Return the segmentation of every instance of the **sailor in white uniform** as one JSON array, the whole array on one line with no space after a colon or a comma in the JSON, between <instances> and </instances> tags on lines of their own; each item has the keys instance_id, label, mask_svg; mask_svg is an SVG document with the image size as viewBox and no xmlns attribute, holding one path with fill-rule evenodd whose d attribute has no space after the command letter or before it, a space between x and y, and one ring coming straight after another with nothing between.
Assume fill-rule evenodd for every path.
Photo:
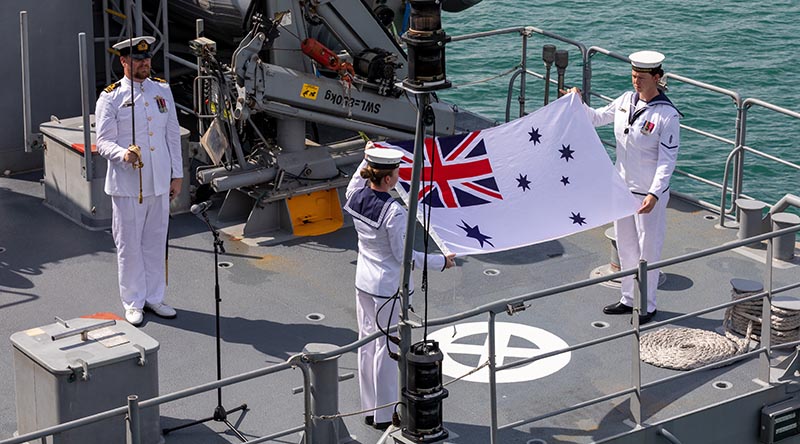
<instances>
[{"instance_id":1,"label":"sailor in white uniform","mask_svg":"<svg viewBox=\"0 0 800 444\"><path fill-rule=\"evenodd\" d=\"M635 215L616 221L615 229L621 267L625 269L636 268L641 258L651 263L660 260L666 229L666 209L669 198L670 179L674 170L680 143L680 113L663 92L659 82L664 73L661 66L665 55L654 51L639 51L629 56L632 67L632 80L634 91L626 92L608 105L598 109L586 108L594 126L600 126L613 122L616 141L616 167L627 183L632 193L640 199L641 206ZM634 284L633 276L622 279L621 298L619 302L603 308L605 314L623 314L632 313ZM656 294L659 274L658 270L650 270L647 274L648 291L646 312L640 313L640 323L647 323L657 311Z\"/></svg>"},{"instance_id":2,"label":"sailor in white uniform","mask_svg":"<svg viewBox=\"0 0 800 444\"><path fill-rule=\"evenodd\" d=\"M368 141L364 160L350 182L346 191L347 201L344 208L353 218L358 237L358 254L355 283L357 299L357 314L360 339L398 322L399 301L395 298L400 287L407 214L407 210L388 193L397 184L399 177L399 164L403 153L395 149L373 148L372 143ZM380 429L386 429L391 423L394 406L373 410L379 406L398 402L398 363L391 359L386 336L380 338L361 347L358 354L360 390L362 409L375 412L364 419L366 423ZM445 269L455 265L454 254L428 256L428 263L431 269ZM421 264L424 258L424 253L414 251L414 263ZM397 353L397 347L393 347L392 353Z\"/></svg>"},{"instance_id":3,"label":"sailor in white uniform","mask_svg":"<svg viewBox=\"0 0 800 444\"><path fill-rule=\"evenodd\" d=\"M101 93L96 105L96 131L98 152L109 161L104 190L112 199L112 231L117 250L119 291L125 311L125 317L131 324L140 325L145 307L161 317L174 318L177 312L164 303L166 241L169 212L169 201L177 196L181 189L182 165L180 132L173 95L166 81L150 77L150 50L155 38L144 36L123 41L113 46L119 52L125 78L109 86ZM134 147L132 130L134 122L136 129ZM133 168L141 163L142 168Z\"/></svg>"}]
</instances>

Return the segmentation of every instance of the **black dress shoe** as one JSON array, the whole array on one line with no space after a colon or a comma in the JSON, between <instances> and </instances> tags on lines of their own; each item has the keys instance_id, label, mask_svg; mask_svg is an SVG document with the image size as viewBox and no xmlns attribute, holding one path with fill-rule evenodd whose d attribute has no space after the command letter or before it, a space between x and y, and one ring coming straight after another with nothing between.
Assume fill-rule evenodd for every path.
<instances>
[{"instance_id":1,"label":"black dress shoe","mask_svg":"<svg viewBox=\"0 0 800 444\"><path fill-rule=\"evenodd\" d=\"M385 430L390 426L392 425L392 422L390 421L386 422L381 422L379 423L377 422L373 424L373 428L377 429L378 430Z\"/></svg>"},{"instance_id":2,"label":"black dress shoe","mask_svg":"<svg viewBox=\"0 0 800 444\"><path fill-rule=\"evenodd\" d=\"M367 415L369 416L365 416L364 421L366 425L371 426L374 424L374 416L372 415Z\"/></svg>"},{"instance_id":3,"label":"black dress shoe","mask_svg":"<svg viewBox=\"0 0 800 444\"><path fill-rule=\"evenodd\" d=\"M654 310L653 312L648 313L644 315L640 315L639 318L639 325L643 325L647 323L652 320L652 318L656 315L657 311L658 310Z\"/></svg>"},{"instance_id":4,"label":"black dress shoe","mask_svg":"<svg viewBox=\"0 0 800 444\"><path fill-rule=\"evenodd\" d=\"M620 302L613 304L603 307L603 313L611 315L624 314L629 314L633 312L633 308L622 303Z\"/></svg>"}]
</instances>

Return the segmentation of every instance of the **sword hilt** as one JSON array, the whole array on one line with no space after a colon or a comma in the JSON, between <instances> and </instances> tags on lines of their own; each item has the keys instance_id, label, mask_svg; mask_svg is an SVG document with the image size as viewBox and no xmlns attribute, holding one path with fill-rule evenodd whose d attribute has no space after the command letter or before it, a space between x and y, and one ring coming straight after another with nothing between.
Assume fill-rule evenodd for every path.
<instances>
[{"instance_id":1,"label":"sword hilt","mask_svg":"<svg viewBox=\"0 0 800 444\"><path fill-rule=\"evenodd\" d=\"M141 151L140 147L134 144L133 144L128 147L128 150L137 156L137 160L136 161L132 163L133 168L136 169L141 169L144 165L141 159Z\"/></svg>"},{"instance_id":2,"label":"sword hilt","mask_svg":"<svg viewBox=\"0 0 800 444\"><path fill-rule=\"evenodd\" d=\"M132 163L132 167L138 170L139 180L139 203L141 204L143 201L142 178L142 169L144 165L141 158L141 149L137 145L133 144L128 147L128 150L137 156L137 160Z\"/></svg>"}]
</instances>

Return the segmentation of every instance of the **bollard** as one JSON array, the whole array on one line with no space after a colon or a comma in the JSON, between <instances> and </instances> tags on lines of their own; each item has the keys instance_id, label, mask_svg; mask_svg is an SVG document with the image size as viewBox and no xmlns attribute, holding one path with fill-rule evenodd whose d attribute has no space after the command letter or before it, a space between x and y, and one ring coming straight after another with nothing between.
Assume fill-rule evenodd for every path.
<instances>
[{"instance_id":1,"label":"bollard","mask_svg":"<svg viewBox=\"0 0 800 444\"><path fill-rule=\"evenodd\" d=\"M551 76L551 67L555 59L556 46L549 44L545 44L547 45L543 45L542 52L542 58L545 65L544 92L544 105L548 105L549 101L550 80Z\"/></svg>"},{"instance_id":2,"label":"bollard","mask_svg":"<svg viewBox=\"0 0 800 444\"><path fill-rule=\"evenodd\" d=\"M615 228L613 226L609 228L604 232L605 237L611 242L612 248L609 257L609 264L612 272L617 272L621 270L620 262L616 240Z\"/></svg>"},{"instance_id":3,"label":"bollard","mask_svg":"<svg viewBox=\"0 0 800 444\"><path fill-rule=\"evenodd\" d=\"M311 390L312 435L314 444L335 444L353 442L342 418L326 419L318 418L322 416L335 415L339 413L338 404L338 384L339 380L338 369L338 355L319 361L309 362ZM313 354L327 353L337 348L334 344L310 343L305 346L304 353L309 354L313 361ZM305 443L302 439L300 442Z\"/></svg>"},{"instance_id":4,"label":"bollard","mask_svg":"<svg viewBox=\"0 0 800 444\"><path fill-rule=\"evenodd\" d=\"M761 292L764 289L763 284L757 281L739 278L734 278L730 280L730 282L733 292L737 295L743 295Z\"/></svg>"},{"instance_id":5,"label":"bollard","mask_svg":"<svg viewBox=\"0 0 800 444\"><path fill-rule=\"evenodd\" d=\"M616 237L615 227L612 226L605 231L604 235L611 243L611 248L609 256L609 263L607 267L599 267L604 268L608 270L599 274L602 275L619 272L621 268ZM660 289L666 281L667 277L665 273L659 270L659 277L657 285ZM618 287L621 283L621 279L612 279L611 281L613 287Z\"/></svg>"},{"instance_id":6,"label":"bollard","mask_svg":"<svg viewBox=\"0 0 800 444\"><path fill-rule=\"evenodd\" d=\"M738 239L744 239L762 234L766 231L762 219L762 215L763 209L767 207L766 203L756 200L747 199L743 198L735 199L735 204L740 210L740 214L739 229L737 235ZM748 245L754 247L759 245L759 243Z\"/></svg>"},{"instance_id":7,"label":"bollard","mask_svg":"<svg viewBox=\"0 0 800 444\"><path fill-rule=\"evenodd\" d=\"M773 239L774 253L775 258L785 261L790 261L794 258L795 242L796 233L788 233ZM777 213L772 215L772 230L775 231L791 227L800 223L800 216L790 213Z\"/></svg>"},{"instance_id":8,"label":"bollard","mask_svg":"<svg viewBox=\"0 0 800 444\"><path fill-rule=\"evenodd\" d=\"M568 65L568 61L569 55L567 50L556 50L555 55L555 64L557 68L557 79L558 97L564 96L563 92L565 85L565 71Z\"/></svg>"}]
</instances>

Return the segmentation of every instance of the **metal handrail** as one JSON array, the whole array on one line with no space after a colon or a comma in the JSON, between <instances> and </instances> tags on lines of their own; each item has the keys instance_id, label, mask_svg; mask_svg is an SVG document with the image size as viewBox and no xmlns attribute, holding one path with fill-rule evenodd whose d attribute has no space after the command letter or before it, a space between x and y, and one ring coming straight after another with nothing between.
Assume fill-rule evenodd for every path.
<instances>
[{"instance_id":1,"label":"metal handrail","mask_svg":"<svg viewBox=\"0 0 800 444\"><path fill-rule=\"evenodd\" d=\"M742 139L744 123L743 100L738 92L720 87L671 72L667 72L664 76L664 80L671 79L713 92L730 97L736 106L737 112L735 123L735 139L731 140L684 124L680 124L681 128L704 137L734 146L738 145ZM628 62L628 57L599 47L591 46L588 51L589 57L584 64L591 64L591 57L598 52L621 61ZM723 196L726 190L723 185L685 172L676 168L675 173L696 181L722 189ZM729 211L724 209L724 204L715 209L722 215L722 226L724 226L724 215L733 212L734 208ZM600 95L590 91L584 91L584 96L594 95L603 99L607 102L612 102L612 98ZM737 178L741 176L742 167L737 163L740 167L735 174ZM692 201L699 204L699 200L692 199ZM741 179L736 179L735 183L740 183Z\"/></svg>"},{"instance_id":2,"label":"metal handrail","mask_svg":"<svg viewBox=\"0 0 800 444\"><path fill-rule=\"evenodd\" d=\"M771 238L800 231L800 224L789 228L720 246L649 264L643 267L644 271L639 273L640 277L648 270L656 269L689 261L747 245L752 242L769 239L770 241L767 258L769 262L768 272L769 284L767 290L753 295L675 317L640 328L637 324L632 329L594 340L552 351L529 358L519 360L507 365L495 367L493 363L489 366L490 374L547 358L560 354L617 339L626 336L637 335L636 341L638 345L638 335L641 330L651 330L676 321L709 313L747 301L762 298L764 302L764 312L768 314L771 309L771 295L800 287L800 282L771 290ZM595 398L532 418L515 422L501 426L497 425L496 416L493 412L491 442L496 442L496 431L519 426L599 403L627 394L638 393L642 390L672 381L703 370L740 361L763 353L769 355L771 348L769 342L769 326L767 322L762 328L762 338L767 335L762 341L762 347L743 354L738 355L686 372L667 377L645 384L638 382L639 378L636 374L637 382L634 386L616 393ZM636 359L640 359L637 348ZM496 322L492 316L490 323ZM492 387L492 397L496 390ZM646 293L645 287L640 293ZM638 418L637 412L631 412Z\"/></svg>"},{"instance_id":3,"label":"metal handrail","mask_svg":"<svg viewBox=\"0 0 800 444\"><path fill-rule=\"evenodd\" d=\"M720 207L695 199L689 199L693 202L720 213L720 227L726 227L726 215L734 215L738 220L738 214L735 199L744 196L742 188L744 170L743 157L743 150L751 151L767 159L795 168L800 169L798 165L752 149L744 146L746 133L746 110L754 104L788 116L800 119L799 113L753 98L743 99L738 92L667 71L664 76L664 80L671 79L731 98L736 108L736 114L734 126L735 134L734 140L713 134L681 123L681 128L707 138L730 145L734 147L725 164L723 183L719 183L676 169L674 173L720 190ZM581 51L583 64L582 90L584 101L590 105L592 95L600 97L609 102L613 99L594 93L591 89L592 72L591 59L595 54L602 54L624 62L629 62L628 56L595 46L587 47L581 43L568 38L533 27L514 27L469 34L453 37L453 42L512 33L519 33L523 35L523 45L522 64L514 72L508 83L506 103L506 121L510 121L510 108L514 82L521 74L520 116L524 115L525 92L524 77L528 73L543 81L545 76L527 69L527 42L526 37L534 32L575 46ZM733 197L731 207L726 209L726 199L728 191L727 181L730 165L735 162L733 173Z\"/></svg>"},{"instance_id":4,"label":"metal handrail","mask_svg":"<svg viewBox=\"0 0 800 444\"><path fill-rule=\"evenodd\" d=\"M521 61L518 69L515 70L509 83L507 98L506 117L506 122L510 121L510 104L514 81L517 76L522 76L520 87L520 95L518 99L520 106L519 118L524 115L525 97L526 74L532 74L541 79L545 77L527 69L527 39L534 33L542 35L568 44L578 49L581 53L582 60L586 62L588 50L586 46L582 43L573 39L532 26L520 26L488 31L480 32L451 37L450 42L456 42L508 34L520 34L522 37L522 48ZM586 75L584 75L584 84L586 81Z\"/></svg>"},{"instance_id":5,"label":"metal handrail","mask_svg":"<svg viewBox=\"0 0 800 444\"><path fill-rule=\"evenodd\" d=\"M283 363L255 370L142 401L138 403L139 409L153 407L237 383L296 367L305 368L305 362L316 362L354 350L384 334L379 332L327 353L298 354ZM599 278L589 279L494 302L453 315L428 321L427 326L447 324L486 313L490 313L490 322L494 324L494 315L505 311L505 307L510 303L527 301L584 287L638 273L636 269L628 269ZM544 359L565 352L603 343L686 318L698 316L746 301L762 297L769 301L767 296L800 287L800 282L776 289L763 292L735 301L728 302L639 328L630 330L562 349L543 354L507 365L495 368L493 362L490 366L490 372L505 370L527 362ZM786 234L800 231L800 225L769 233L763 234L724 245L710 248L646 265L645 270L655 269L686 262ZM29 433L7 440L0 441L0 444L19 444L127 413L126 406L114 409ZM646 384L596 398L525 421L527 423L581 408L673 380L687 373L672 376ZM756 350L728 359L733 362L767 351L770 347L762 347ZM309 434L311 417L308 404L311 400L306 400L305 416L306 424L305 429ZM499 427L494 423L493 435L500 429L522 425L516 423ZM304 384L309 384L308 377L304 369ZM397 325L390 327L390 332L397 330ZM285 434L298 430L293 428ZM307 395L311 390L304 390ZM496 407L492 416L496 415ZM709 366L720 365L716 363Z\"/></svg>"},{"instance_id":6,"label":"metal handrail","mask_svg":"<svg viewBox=\"0 0 800 444\"><path fill-rule=\"evenodd\" d=\"M490 353L491 427L491 441L496 442L496 431L536 421L625 395L637 395L643 390L704 369L709 366L644 384L638 382L631 387L526 420L497 427L496 372L573 350L584 348L628 336L637 336L642 332L682 319L697 316L731 306L746 300L761 298L765 299L764 310L770 310L770 295L800 287L800 282L772 290L771 238L800 231L799 225L696 252L644 265L638 269L623 270L605 276L562 285L492 302L460 313L428 321L427 326L444 325L483 314L489 314ZM767 290L740 300L728 302L641 327L635 321L633 329L550 352L510 364L497 367L494 358L494 327L496 315L506 311L507 305L541 298L595 285L627 276L637 275L641 281L646 275L646 271L690 261L754 243L769 239ZM250 441L254 443L287 435L301 429L305 431L307 439L311 441L310 381L307 364L353 351L385 333L379 332L327 353L301 354L293 356L283 363L232 376L135 403L135 409L153 407L223 387L294 368L300 368L303 373L305 399L304 404L304 425ZM588 48L581 43L537 28L528 26L471 34L452 38L453 42L474 38L519 32L525 38L533 32L574 45L581 51L583 62L583 98L588 103L591 96L591 56L600 53L625 61L628 57L597 47ZM737 93L668 72L667 77L730 96L738 106L736 143L735 152L750 151L768 158L773 157L744 146L746 108L755 104L799 119L800 114L756 99L741 100ZM0 440L0 444L20 444L113 417L130 414L131 406L116 408L5 440ZM734 362L757 355L768 356L771 349L785 346L772 347L769 343L769 327L767 322L761 334L766 336L760 348L721 362ZM721 184L723 199L727 191L727 169L730 162L726 162L726 177ZM728 143L731 141L697 130L699 134ZM524 59L518 74L533 73L527 70ZM520 98L521 114L524 110L524 90ZM399 326L393 325L388 332L395 332ZM171 54L167 54L167 58L180 63ZM724 199L720 211L724 219ZM737 170L740 178L742 169L739 163ZM638 421L641 414L631 412ZM733 187L737 197L740 191ZM729 161L737 156L730 155Z\"/></svg>"},{"instance_id":7,"label":"metal handrail","mask_svg":"<svg viewBox=\"0 0 800 444\"><path fill-rule=\"evenodd\" d=\"M739 159L743 158L743 151L747 151L765 158L799 170L800 170L800 165L781 159L746 146L746 132L747 128L746 123L747 111L751 106L756 105L764 108L796 119L800 119L800 113L753 98L746 98L741 105L741 118L742 122L739 140L739 142L731 152L726 160L723 176L723 189L721 195L721 208L725 205L727 193L727 181L730 164L733 158ZM741 189L734 187L732 198L732 207L735 207L735 200L742 196ZM720 225L724 227L724 218L722 218ZM737 164L737 168L743 168L743 161L741 166Z\"/></svg>"},{"instance_id":8,"label":"metal handrail","mask_svg":"<svg viewBox=\"0 0 800 444\"><path fill-rule=\"evenodd\" d=\"M635 328L571 346L555 350L522 360L515 361L509 364L497 367L495 371L500 371L546 359L564 353L569 352L632 335L636 332ZM634 392L635 387L630 387L621 391L597 397L577 404L528 419L514 422L498 427L498 429L512 428L572 411ZM764 346L742 354L738 355L701 367L680 373L641 385L641 389L647 389L705 370L734 363L759 354L767 350ZM695 317L752 300L762 298L767 295L766 291L709 308L696 311L662 321L652 323L640 328L640 331L650 330L688 318ZM772 291L772 295L782 293L800 287L799 283L778 288ZM781 348L786 348L796 344L795 343L781 344Z\"/></svg>"},{"instance_id":9,"label":"metal handrail","mask_svg":"<svg viewBox=\"0 0 800 444\"><path fill-rule=\"evenodd\" d=\"M723 176L723 183L717 187L723 188L720 204L723 208L726 202L727 190L727 183L731 161L736 158L746 151L758 156L775 162L794 169L800 170L800 165L782 159L747 146L736 146L729 154L726 160ZM750 197L741 192L732 196L732 202L741 197ZM720 226L724 227L725 226L722 220Z\"/></svg>"}]
</instances>

